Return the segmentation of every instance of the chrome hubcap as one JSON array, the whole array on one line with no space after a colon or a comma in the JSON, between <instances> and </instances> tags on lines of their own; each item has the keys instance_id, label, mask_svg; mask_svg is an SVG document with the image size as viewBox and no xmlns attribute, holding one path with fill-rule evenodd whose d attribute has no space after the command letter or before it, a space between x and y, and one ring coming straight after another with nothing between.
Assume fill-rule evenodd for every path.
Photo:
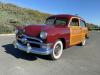
<instances>
[{"instance_id":1,"label":"chrome hubcap","mask_svg":"<svg viewBox=\"0 0 100 75\"><path fill-rule=\"evenodd\" d=\"M61 45L59 44L57 44L54 51L55 56L58 56L61 50Z\"/></svg>"}]
</instances>

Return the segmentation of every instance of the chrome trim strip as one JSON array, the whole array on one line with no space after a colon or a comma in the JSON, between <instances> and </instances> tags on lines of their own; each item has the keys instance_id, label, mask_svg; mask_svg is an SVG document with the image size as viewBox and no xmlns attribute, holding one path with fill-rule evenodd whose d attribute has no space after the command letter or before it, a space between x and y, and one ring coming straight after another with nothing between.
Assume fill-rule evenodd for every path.
<instances>
[{"instance_id":1,"label":"chrome trim strip","mask_svg":"<svg viewBox=\"0 0 100 75\"><path fill-rule=\"evenodd\" d=\"M28 41L28 43L32 43L40 45L42 45L42 43L32 41Z\"/></svg>"},{"instance_id":2,"label":"chrome trim strip","mask_svg":"<svg viewBox=\"0 0 100 75\"><path fill-rule=\"evenodd\" d=\"M40 39L34 37L26 36L28 35L23 35L24 37L36 40L40 41L42 43L44 42Z\"/></svg>"},{"instance_id":3,"label":"chrome trim strip","mask_svg":"<svg viewBox=\"0 0 100 75\"><path fill-rule=\"evenodd\" d=\"M32 41L29 41L27 40L28 43L33 43L38 45L42 45L43 43L36 42ZM19 39L17 39L21 41L23 40Z\"/></svg>"}]
</instances>

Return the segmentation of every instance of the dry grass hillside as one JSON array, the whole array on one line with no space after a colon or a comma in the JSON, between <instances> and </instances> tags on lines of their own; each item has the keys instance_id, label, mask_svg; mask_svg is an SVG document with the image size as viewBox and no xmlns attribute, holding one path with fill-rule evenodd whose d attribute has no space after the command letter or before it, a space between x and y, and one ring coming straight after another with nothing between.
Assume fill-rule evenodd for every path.
<instances>
[{"instance_id":1,"label":"dry grass hillside","mask_svg":"<svg viewBox=\"0 0 100 75\"><path fill-rule=\"evenodd\" d=\"M22 25L37 24L43 24L45 20L49 15L50 17L50 14L39 12L39 11L26 8L19 7L15 5L11 4L8 4L0 3L0 33L10 33L14 32L14 27L18 25ZM94 28L95 27L96 29L97 26L92 24L88 24L86 25L90 28Z\"/></svg>"}]
</instances>

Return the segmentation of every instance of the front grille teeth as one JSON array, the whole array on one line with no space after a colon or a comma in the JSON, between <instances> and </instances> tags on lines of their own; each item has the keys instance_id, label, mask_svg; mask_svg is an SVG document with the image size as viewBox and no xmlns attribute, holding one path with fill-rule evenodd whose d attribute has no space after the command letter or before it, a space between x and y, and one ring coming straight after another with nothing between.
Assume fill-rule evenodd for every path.
<instances>
[{"instance_id":1,"label":"front grille teeth","mask_svg":"<svg viewBox=\"0 0 100 75\"><path fill-rule=\"evenodd\" d=\"M34 38L26 36L25 35L23 36L17 38L19 38L18 41L20 44L27 46L27 44L28 42L32 47L34 47L40 48L40 47L42 43L42 40L38 39L33 37ZM26 39L27 40L27 43L25 43L24 43L23 39Z\"/></svg>"},{"instance_id":2,"label":"front grille teeth","mask_svg":"<svg viewBox=\"0 0 100 75\"><path fill-rule=\"evenodd\" d=\"M34 37L30 37L26 35L24 35L22 36L28 39L37 41L42 43L44 42L40 39Z\"/></svg>"}]
</instances>

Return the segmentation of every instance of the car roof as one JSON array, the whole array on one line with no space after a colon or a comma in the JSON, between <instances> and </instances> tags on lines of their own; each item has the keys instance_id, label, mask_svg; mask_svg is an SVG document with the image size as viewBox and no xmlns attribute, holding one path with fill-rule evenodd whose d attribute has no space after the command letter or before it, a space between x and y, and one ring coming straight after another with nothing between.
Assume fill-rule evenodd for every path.
<instances>
[{"instance_id":1,"label":"car roof","mask_svg":"<svg viewBox=\"0 0 100 75\"><path fill-rule=\"evenodd\" d=\"M69 19L73 17L76 17L81 19L84 20L84 19L76 15L64 14L60 14L58 15L54 15L49 17L49 18L54 17L64 17Z\"/></svg>"}]
</instances>

